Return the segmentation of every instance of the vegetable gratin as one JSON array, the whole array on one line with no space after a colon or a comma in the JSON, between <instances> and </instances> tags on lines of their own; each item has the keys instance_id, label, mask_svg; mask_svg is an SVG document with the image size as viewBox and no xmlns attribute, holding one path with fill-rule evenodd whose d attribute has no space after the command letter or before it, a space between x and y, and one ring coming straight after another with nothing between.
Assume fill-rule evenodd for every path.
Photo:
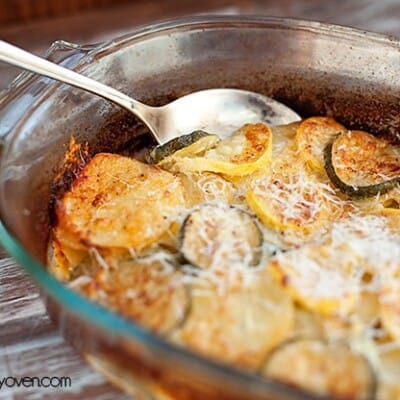
<instances>
[{"instance_id":1,"label":"vegetable gratin","mask_svg":"<svg viewBox=\"0 0 400 400\"><path fill-rule=\"evenodd\" d=\"M98 153L77 172L70 188L55 202L55 221L49 246L48 264L52 274L80 293L180 345L212 358L294 386L315 394L347 399L368 399L391 400L400 398L400 148L366 132L348 130L330 117L314 117L285 126L269 127L263 124L247 124L229 138L198 131L147 152L146 162L116 154Z\"/></svg>"}]
</instances>

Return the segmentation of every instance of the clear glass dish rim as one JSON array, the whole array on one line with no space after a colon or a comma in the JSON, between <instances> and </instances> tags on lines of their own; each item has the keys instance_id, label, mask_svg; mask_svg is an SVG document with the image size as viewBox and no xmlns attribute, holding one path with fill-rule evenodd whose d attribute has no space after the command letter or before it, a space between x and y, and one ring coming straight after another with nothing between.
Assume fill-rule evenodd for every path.
<instances>
[{"instance_id":1,"label":"clear glass dish rim","mask_svg":"<svg viewBox=\"0 0 400 400\"><path fill-rule=\"evenodd\" d=\"M228 365L214 361L193 352L189 349L179 347L154 334L119 315L88 300L72 290L49 274L45 266L36 260L27 252L19 241L10 234L0 218L0 242L9 253L23 266L39 285L41 289L60 304L64 309L95 326L102 328L109 337L117 336L140 341L151 346L155 349L207 370L211 374L239 381L241 385L250 387L254 385L259 387L274 391L277 395L284 395L288 398L302 400L314 400L316 397L296 389L252 373L240 370ZM131 32L118 38L93 45L79 45L71 44L75 50L88 49L85 56L73 67L78 68L97 54L111 49L115 49L126 41L164 32L172 29L177 30L205 27L212 27L220 24L228 26L259 26L313 31L328 34L333 37L339 36L354 40L360 39L392 46L400 50L400 40L392 36L339 25L293 18L244 15L246 16L217 15L206 16L202 15L181 18L139 27ZM0 92L0 104L9 96L18 95L18 91L31 77L29 73L21 72L4 91Z\"/></svg>"},{"instance_id":2,"label":"clear glass dish rim","mask_svg":"<svg viewBox=\"0 0 400 400\"><path fill-rule=\"evenodd\" d=\"M299 30L303 29L320 33L325 33L331 36L339 36L354 40L358 38L365 41L366 40L393 46L400 49L400 38L395 36L347 26L343 25L289 17L262 16L249 14L247 15L206 15L190 16L158 22L153 24L140 25L131 32L103 42L87 44L77 44L62 40L58 40L52 43L46 53L52 52L58 45L65 46L70 50L85 51L86 55L77 63L73 67L77 67L85 63L87 59L111 48L115 48L127 41L173 29L180 29L203 25L208 26L221 24L246 25L254 25L258 24L266 26L284 27ZM28 78L32 76L29 72L22 72L16 76L8 86L0 92L0 106L4 99L12 92L14 92L24 84Z\"/></svg>"}]
</instances>

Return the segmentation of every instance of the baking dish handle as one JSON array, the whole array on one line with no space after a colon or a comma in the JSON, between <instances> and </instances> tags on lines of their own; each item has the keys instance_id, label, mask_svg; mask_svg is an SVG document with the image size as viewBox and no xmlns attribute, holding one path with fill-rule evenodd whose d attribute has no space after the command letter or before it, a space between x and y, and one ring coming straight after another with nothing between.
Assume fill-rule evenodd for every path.
<instances>
[{"instance_id":1,"label":"baking dish handle","mask_svg":"<svg viewBox=\"0 0 400 400\"><path fill-rule=\"evenodd\" d=\"M0 92L0 156L1 156L9 135L22 116L29 110L47 87L47 80L50 82L49 78L41 77L29 72L25 71L17 76L9 85L7 88ZM81 45L61 40L52 43L45 53L44 58L67 68L72 69L85 62L90 61L90 53L99 48L102 44Z\"/></svg>"}]
</instances>

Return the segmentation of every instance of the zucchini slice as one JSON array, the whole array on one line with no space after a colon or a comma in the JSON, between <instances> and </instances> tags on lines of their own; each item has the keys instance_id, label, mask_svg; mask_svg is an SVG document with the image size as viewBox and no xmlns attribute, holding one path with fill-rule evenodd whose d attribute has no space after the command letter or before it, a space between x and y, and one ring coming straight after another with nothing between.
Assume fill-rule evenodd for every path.
<instances>
[{"instance_id":1,"label":"zucchini slice","mask_svg":"<svg viewBox=\"0 0 400 400\"><path fill-rule=\"evenodd\" d=\"M201 130L197 130L189 134L174 138L166 143L155 147L146 155L146 161L152 164L157 164L169 157L173 155L184 157L185 156L191 156L198 155L215 146L220 140L217 136Z\"/></svg>"},{"instance_id":2,"label":"zucchini slice","mask_svg":"<svg viewBox=\"0 0 400 400\"><path fill-rule=\"evenodd\" d=\"M144 258L120 262L117 268L104 269L100 264L92 273L92 282L77 289L92 299L155 332L162 334L167 334L182 324L186 317L190 304L190 297L188 289L183 282L181 271L176 269L168 252L159 251Z\"/></svg>"},{"instance_id":3,"label":"zucchini slice","mask_svg":"<svg viewBox=\"0 0 400 400\"><path fill-rule=\"evenodd\" d=\"M343 193L354 198L364 198L386 193L400 184L400 149L383 140L363 131L348 131L350 132L340 134L334 141L330 141L326 146L324 152L324 159L326 172L332 183Z\"/></svg>"},{"instance_id":4,"label":"zucchini slice","mask_svg":"<svg viewBox=\"0 0 400 400\"><path fill-rule=\"evenodd\" d=\"M290 298L273 280L265 271L255 272L248 284L234 285L219 295L218 286L201 287L193 286L191 292L191 310L180 332L180 342L201 353L219 360L231 362L240 367L245 367L251 369L258 369L269 351L284 339L289 334L293 321L293 305Z\"/></svg>"},{"instance_id":5,"label":"zucchini slice","mask_svg":"<svg viewBox=\"0 0 400 400\"><path fill-rule=\"evenodd\" d=\"M284 343L273 351L262 370L263 374L269 377L304 390L316 395L353 400L371 400L375 399L377 384L374 370L365 356L350 349L347 345L337 342L325 342L317 340L299 339L294 341Z\"/></svg>"},{"instance_id":6,"label":"zucchini slice","mask_svg":"<svg viewBox=\"0 0 400 400\"><path fill-rule=\"evenodd\" d=\"M185 204L186 194L181 182L176 176L155 166L149 165L130 158L114 154L100 153L93 157L81 172L75 181L70 191L66 193L56 206L56 212L60 226L66 229L87 247L105 247L132 248L139 251L154 243L165 232L178 216Z\"/></svg>"},{"instance_id":7,"label":"zucchini slice","mask_svg":"<svg viewBox=\"0 0 400 400\"><path fill-rule=\"evenodd\" d=\"M191 212L185 220L181 229L181 241L180 250L185 259L191 264L200 268L224 267L229 268L230 266L240 264L250 266L257 265L260 261L262 253L262 249L263 235L254 218L249 214L235 207L224 206L208 204L209 205L203 205Z\"/></svg>"},{"instance_id":8,"label":"zucchini slice","mask_svg":"<svg viewBox=\"0 0 400 400\"><path fill-rule=\"evenodd\" d=\"M216 146L211 149L206 151L203 156L195 156L193 157L181 156L175 153L169 160L174 162L168 164L167 169L176 172L180 171L199 172L205 171L225 174L235 176L243 176L248 175L270 163L271 159L271 152L272 134L270 129L267 125L260 123L255 124L246 124L233 135L219 142Z\"/></svg>"},{"instance_id":9,"label":"zucchini slice","mask_svg":"<svg viewBox=\"0 0 400 400\"><path fill-rule=\"evenodd\" d=\"M343 132L347 132L347 129L332 118L328 117L311 117L301 122L296 134L296 140L299 154L308 164L311 168L319 172L324 172L324 159L323 154L325 145L333 139L339 134Z\"/></svg>"}]
</instances>

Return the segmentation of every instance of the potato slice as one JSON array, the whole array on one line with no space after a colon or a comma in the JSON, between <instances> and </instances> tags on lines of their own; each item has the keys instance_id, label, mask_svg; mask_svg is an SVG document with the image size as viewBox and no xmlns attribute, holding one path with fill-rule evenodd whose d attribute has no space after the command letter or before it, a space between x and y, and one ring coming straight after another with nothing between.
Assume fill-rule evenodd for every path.
<instances>
[{"instance_id":1,"label":"potato slice","mask_svg":"<svg viewBox=\"0 0 400 400\"><path fill-rule=\"evenodd\" d=\"M47 264L52 274L62 281L67 281L69 280L74 269L88 253L88 249L77 240L76 236L63 227L59 225L52 230L47 253Z\"/></svg>"},{"instance_id":2,"label":"potato slice","mask_svg":"<svg viewBox=\"0 0 400 400\"><path fill-rule=\"evenodd\" d=\"M331 141L334 137L343 132L347 132L347 129L332 118L328 117L311 117L301 122L301 123L297 131L296 138L298 148L300 156L305 159L310 167L319 172L324 172L324 161L323 152L327 143Z\"/></svg>"},{"instance_id":3,"label":"potato slice","mask_svg":"<svg viewBox=\"0 0 400 400\"><path fill-rule=\"evenodd\" d=\"M184 173L179 173L178 176L180 178L185 189L188 194L188 206L192 207L204 203L219 203L231 204L235 202L236 190L233 184L217 174L208 172L203 172L199 173L195 172L186 172Z\"/></svg>"},{"instance_id":4,"label":"potato slice","mask_svg":"<svg viewBox=\"0 0 400 400\"><path fill-rule=\"evenodd\" d=\"M53 240L49 245L47 251L47 265L51 273L60 281L65 282L69 280L70 276L70 265L67 258L62 251L59 243Z\"/></svg>"},{"instance_id":5,"label":"potato slice","mask_svg":"<svg viewBox=\"0 0 400 400\"><path fill-rule=\"evenodd\" d=\"M375 398L376 386L376 380L374 372L367 359L362 355L352 351L348 346L336 342L327 343L317 340L302 339L286 343L277 348L268 359L262 372L267 376L317 395L352 400L370 400Z\"/></svg>"},{"instance_id":6,"label":"potato slice","mask_svg":"<svg viewBox=\"0 0 400 400\"><path fill-rule=\"evenodd\" d=\"M236 176L242 176L250 174L269 163L271 159L271 152L272 134L270 129L266 124L259 123L257 124L246 124L232 136L220 141L215 147L205 152L204 156L200 157L181 157L175 154L169 158L169 165L162 165L169 170L176 171L184 171L199 172L206 171L219 173Z\"/></svg>"},{"instance_id":7,"label":"potato slice","mask_svg":"<svg viewBox=\"0 0 400 400\"><path fill-rule=\"evenodd\" d=\"M138 251L153 243L167 230L171 223L176 219L180 209L185 205L185 193L180 180L169 172L164 171L157 167L148 165L133 159L113 154L101 153L92 158L75 181L70 191L66 193L57 206L56 212L61 226L67 227L69 231L78 237L80 242L88 246L131 248Z\"/></svg>"},{"instance_id":8,"label":"potato slice","mask_svg":"<svg viewBox=\"0 0 400 400\"><path fill-rule=\"evenodd\" d=\"M180 333L180 341L191 348L211 357L233 363L239 366L255 369L259 367L267 353L287 336L293 323L293 306L290 298L264 271L254 275L254 279L248 285L234 286L220 295L213 286L204 288L196 286L192 288L192 304L191 311Z\"/></svg>"},{"instance_id":9,"label":"potato slice","mask_svg":"<svg viewBox=\"0 0 400 400\"><path fill-rule=\"evenodd\" d=\"M182 280L182 273L174 268L168 258L168 252L158 252L139 260L123 261L115 268L105 270L99 265L97 269L103 273L99 274L94 271L93 282L83 286L77 289L88 295L94 300L129 318L151 330L161 334L167 334L183 322L189 309L190 300L189 293Z\"/></svg>"}]
</instances>

